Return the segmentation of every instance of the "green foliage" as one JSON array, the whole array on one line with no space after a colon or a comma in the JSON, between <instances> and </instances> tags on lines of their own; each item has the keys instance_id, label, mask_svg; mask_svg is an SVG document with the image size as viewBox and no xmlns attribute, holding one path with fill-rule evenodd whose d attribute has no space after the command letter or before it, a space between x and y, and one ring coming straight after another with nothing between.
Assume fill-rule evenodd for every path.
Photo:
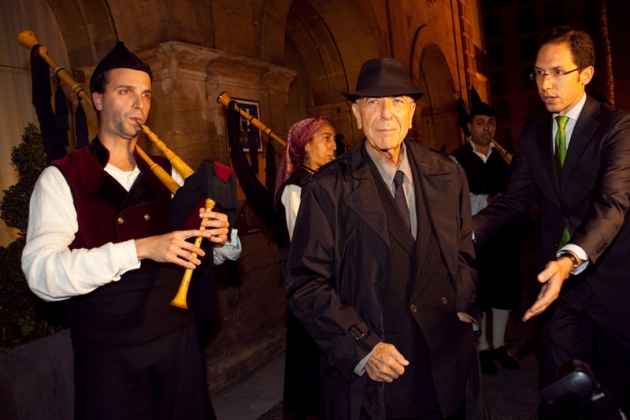
<instances>
[{"instance_id":1,"label":"green foliage","mask_svg":"<svg viewBox=\"0 0 630 420\"><path fill-rule=\"evenodd\" d=\"M28 212L30 197L38 177L47 164L46 155L41 134L34 124L29 123L25 129L22 137L22 141L19 145L12 148L11 158L11 164L16 168L18 175L18 182L4 191L4 196L0 204L0 215L5 222L9 227L13 227L19 230L22 237L26 234L28 219Z\"/></svg>"},{"instance_id":2,"label":"green foliage","mask_svg":"<svg viewBox=\"0 0 630 420\"><path fill-rule=\"evenodd\" d=\"M0 215L7 225L19 230L18 238L6 247L0 247L0 321L0 347L12 347L38 339L63 329L65 316L65 304L46 303L34 296L27 286L26 280L21 268L21 254L25 243L30 197L38 177L47 164L46 156L41 135L36 126L29 122L24 131L21 143L12 149L12 165L18 170L18 182L5 190L0 206Z\"/></svg>"}]
</instances>

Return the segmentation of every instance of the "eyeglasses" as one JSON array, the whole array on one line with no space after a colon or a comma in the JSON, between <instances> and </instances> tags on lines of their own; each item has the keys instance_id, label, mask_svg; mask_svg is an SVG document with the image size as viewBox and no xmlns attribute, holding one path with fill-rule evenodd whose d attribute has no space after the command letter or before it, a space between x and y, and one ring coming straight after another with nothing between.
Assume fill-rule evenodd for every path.
<instances>
[{"instance_id":1,"label":"eyeglasses","mask_svg":"<svg viewBox=\"0 0 630 420\"><path fill-rule=\"evenodd\" d=\"M556 81L560 79L564 76L571 73L584 69L586 67L579 67L572 70L567 71L560 69L555 69L550 72L545 72L539 69L534 69L529 75L531 80L535 81L538 80L543 80L546 76L550 76L552 80Z\"/></svg>"}]
</instances>

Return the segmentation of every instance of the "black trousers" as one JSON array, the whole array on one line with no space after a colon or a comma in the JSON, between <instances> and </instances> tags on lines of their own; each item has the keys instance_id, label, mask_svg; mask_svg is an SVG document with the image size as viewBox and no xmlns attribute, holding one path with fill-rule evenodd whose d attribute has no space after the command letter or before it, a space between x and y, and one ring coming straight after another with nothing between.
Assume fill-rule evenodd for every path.
<instances>
[{"instance_id":1,"label":"black trousers","mask_svg":"<svg viewBox=\"0 0 630 420\"><path fill-rule=\"evenodd\" d=\"M542 328L540 336L542 346L543 368L547 375L575 359L579 359L589 364L596 378L609 392L626 415L630 415L630 321L614 318L609 312L597 299L586 281L582 281L568 286L553 305L551 316Z\"/></svg>"},{"instance_id":2,"label":"black trousers","mask_svg":"<svg viewBox=\"0 0 630 420\"><path fill-rule=\"evenodd\" d=\"M209 399L205 370L205 360L195 327L193 325L147 344L130 348L101 351L75 351L75 419L115 419L119 420L158 419L196 419L203 420L216 418Z\"/></svg>"}]
</instances>

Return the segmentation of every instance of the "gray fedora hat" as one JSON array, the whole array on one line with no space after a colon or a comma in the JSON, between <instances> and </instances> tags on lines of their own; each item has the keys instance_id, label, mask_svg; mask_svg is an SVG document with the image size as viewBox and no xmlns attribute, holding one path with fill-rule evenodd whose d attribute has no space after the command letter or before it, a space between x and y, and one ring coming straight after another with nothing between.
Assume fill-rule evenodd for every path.
<instances>
[{"instance_id":1,"label":"gray fedora hat","mask_svg":"<svg viewBox=\"0 0 630 420\"><path fill-rule=\"evenodd\" d=\"M413 88L409 71L401 61L393 58L379 58L366 60L361 68L357 81L355 93L342 93L347 99L353 102L360 97L410 96L417 101L424 93L417 91Z\"/></svg>"}]
</instances>

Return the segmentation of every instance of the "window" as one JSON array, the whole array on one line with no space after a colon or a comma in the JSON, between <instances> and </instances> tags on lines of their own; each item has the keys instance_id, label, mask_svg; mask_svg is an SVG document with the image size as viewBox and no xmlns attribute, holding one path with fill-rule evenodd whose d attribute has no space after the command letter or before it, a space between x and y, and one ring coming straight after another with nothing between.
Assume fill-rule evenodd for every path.
<instances>
[{"instance_id":1,"label":"window","mask_svg":"<svg viewBox=\"0 0 630 420\"><path fill-rule=\"evenodd\" d=\"M538 49L538 42L536 36L530 36L519 41L519 57L520 61L525 62L529 62L533 63L535 62Z\"/></svg>"},{"instance_id":2,"label":"window","mask_svg":"<svg viewBox=\"0 0 630 420\"><path fill-rule=\"evenodd\" d=\"M507 99L497 100L493 101L493 107L496 113L497 119L502 122L506 122L509 121L509 105Z\"/></svg>"},{"instance_id":3,"label":"window","mask_svg":"<svg viewBox=\"0 0 630 420\"><path fill-rule=\"evenodd\" d=\"M505 54L504 49L502 44L487 44L487 58L488 64L491 68L494 67L500 67L505 65Z\"/></svg>"},{"instance_id":4,"label":"window","mask_svg":"<svg viewBox=\"0 0 630 420\"><path fill-rule=\"evenodd\" d=\"M552 2L545 5L544 12L544 23L546 27L550 27L559 25L563 25L567 23L565 20L565 13L561 2Z\"/></svg>"},{"instance_id":5,"label":"window","mask_svg":"<svg viewBox=\"0 0 630 420\"><path fill-rule=\"evenodd\" d=\"M494 15L484 16L484 31L487 39L499 37L503 35L503 31L502 29L501 22L498 16Z\"/></svg>"},{"instance_id":6,"label":"window","mask_svg":"<svg viewBox=\"0 0 630 420\"><path fill-rule=\"evenodd\" d=\"M490 75L490 84L493 95L497 95L506 94L508 91L508 87L507 80L503 72L495 72Z\"/></svg>"},{"instance_id":7,"label":"window","mask_svg":"<svg viewBox=\"0 0 630 420\"><path fill-rule=\"evenodd\" d=\"M475 49L475 60L476 68L477 72L487 77L488 73L488 69L487 58L485 52L476 46L475 45L474 51Z\"/></svg>"},{"instance_id":8,"label":"window","mask_svg":"<svg viewBox=\"0 0 630 420\"><path fill-rule=\"evenodd\" d=\"M533 8L526 8L518 10L517 15L517 32L529 32L537 27L537 23L535 14Z\"/></svg>"}]
</instances>

